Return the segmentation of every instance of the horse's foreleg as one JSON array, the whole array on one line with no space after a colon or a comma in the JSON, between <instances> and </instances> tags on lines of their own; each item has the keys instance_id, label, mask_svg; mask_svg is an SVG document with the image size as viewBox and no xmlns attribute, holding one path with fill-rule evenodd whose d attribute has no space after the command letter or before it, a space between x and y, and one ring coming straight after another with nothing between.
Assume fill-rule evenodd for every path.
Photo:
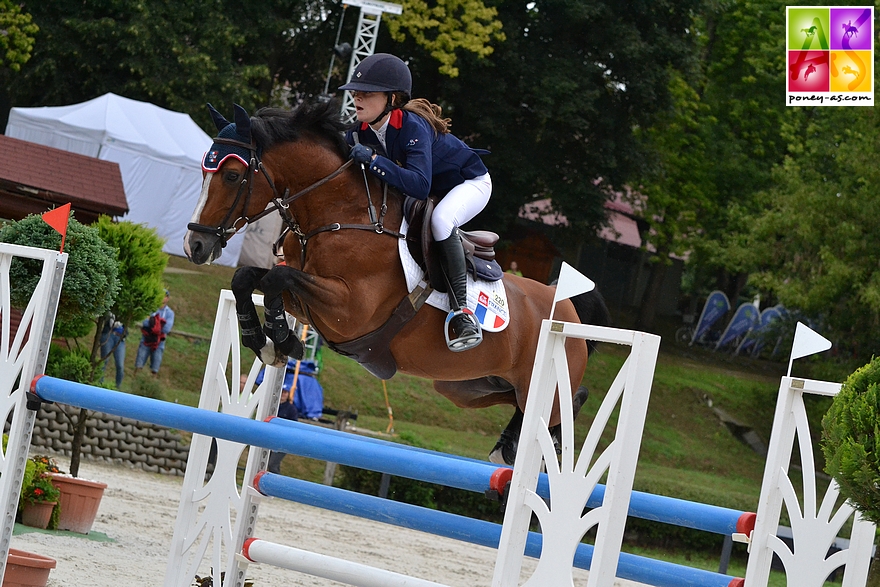
<instances>
[{"instance_id":1,"label":"horse's foreleg","mask_svg":"<svg viewBox=\"0 0 880 587\"><path fill-rule=\"evenodd\" d=\"M281 266L275 268L264 275L261 280L261 289L264 293L264 305L266 322L264 328L266 333L275 344L278 351L295 359L302 359L304 352L303 344L289 327L285 313L282 293L286 288L285 273L294 269Z\"/></svg>"},{"instance_id":2,"label":"horse's foreleg","mask_svg":"<svg viewBox=\"0 0 880 587\"><path fill-rule=\"evenodd\" d=\"M266 345L267 341L261 325L257 311L252 299L252 295L261 279L269 270L256 267L242 267L237 269L232 279L231 286L236 302L236 310L241 332L242 344L254 351L257 356L262 359L261 351Z\"/></svg>"}]
</instances>

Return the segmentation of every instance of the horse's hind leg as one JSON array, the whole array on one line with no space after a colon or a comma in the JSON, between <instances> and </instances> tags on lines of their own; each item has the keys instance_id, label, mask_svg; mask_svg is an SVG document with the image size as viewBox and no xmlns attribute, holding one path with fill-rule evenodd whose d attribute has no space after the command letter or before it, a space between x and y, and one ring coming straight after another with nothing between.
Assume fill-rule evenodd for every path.
<instances>
[{"instance_id":1,"label":"horse's hind leg","mask_svg":"<svg viewBox=\"0 0 880 587\"><path fill-rule=\"evenodd\" d=\"M523 413L517 405L517 395L514 387L504 379L494 376L488 376L482 378L464 381L435 381L434 386L437 391L452 401L455 405L465 408L479 408L502 404L509 404L515 407L514 415L502 433L497 443L490 453L489 460L496 463L512 465L515 458L523 417Z\"/></svg>"},{"instance_id":2,"label":"horse's hind leg","mask_svg":"<svg viewBox=\"0 0 880 587\"><path fill-rule=\"evenodd\" d=\"M515 413L501 434L495 446L490 453L488 461L513 466L518 447L524 413L516 406ZM575 419L589 395L588 389L584 386L580 386L572 397L573 409L573 419ZM561 423L549 428L550 433L557 451L561 451Z\"/></svg>"},{"instance_id":3,"label":"horse's hind leg","mask_svg":"<svg viewBox=\"0 0 880 587\"><path fill-rule=\"evenodd\" d=\"M583 405L588 398L589 394L588 388L584 386L579 386L572 398L572 410L573 414L572 423L576 419ZM561 453L562 441L562 423L549 427L550 434L558 454Z\"/></svg>"}]
</instances>

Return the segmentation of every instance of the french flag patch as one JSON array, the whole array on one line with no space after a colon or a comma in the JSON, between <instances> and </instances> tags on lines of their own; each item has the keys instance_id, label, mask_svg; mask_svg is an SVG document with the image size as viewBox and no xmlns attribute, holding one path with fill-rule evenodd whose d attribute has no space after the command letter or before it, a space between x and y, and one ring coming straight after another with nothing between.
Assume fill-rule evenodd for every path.
<instances>
[{"instance_id":1,"label":"french flag patch","mask_svg":"<svg viewBox=\"0 0 880 587\"><path fill-rule=\"evenodd\" d=\"M505 325L508 313L506 309L506 305L502 299L492 299L487 293L481 290L479 292L476 306L474 310L474 314L477 318L483 327L495 331L500 330ZM497 296L492 297L497 298Z\"/></svg>"}]
</instances>

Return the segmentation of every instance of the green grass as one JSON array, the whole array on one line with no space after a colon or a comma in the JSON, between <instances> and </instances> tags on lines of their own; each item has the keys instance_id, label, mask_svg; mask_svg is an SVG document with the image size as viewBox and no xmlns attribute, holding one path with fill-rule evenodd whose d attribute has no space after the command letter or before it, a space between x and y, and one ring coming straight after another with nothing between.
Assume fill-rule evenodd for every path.
<instances>
[{"instance_id":1,"label":"green grass","mask_svg":"<svg viewBox=\"0 0 880 587\"><path fill-rule=\"evenodd\" d=\"M713 411L719 408L745 426L753 428L766 445L769 435L779 382L784 366L721 356L697 349L681 349L664 341L656 370L635 479L635 489L737 509L754 510L758 502L764 459L734 437ZM387 394L393 413L393 427L398 441L473 458L485 458L513 411L508 406L463 411L434 391L430 382L399 373L387 383ZM165 279L172 295L169 305L176 311L175 331L207 337L211 335L220 289L228 289L234 269L223 267L195 267L182 258L171 257ZM321 377L326 406L358 413L357 427L384 433L390 422L382 383L352 361L327 350ZM173 335L168 338L159 380L164 400L197 406L208 348L208 343ZM583 382L592 391L577 423L576 438L581 442L606 392L627 355L628 348L604 344L591 359ZM717 571L720 552L686 552L664 549L651 551L650 556ZM325 463L288 455L281 472L314 481L322 480ZM133 332L128 342L127 374L122 391L132 390L131 374L139 333ZM745 568L737 569L736 557L729 573L742 576ZM821 417L822 405L813 406L811 419ZM624 551L637 552L640 547L627 544Z\"/></svg>"}]
</instances>

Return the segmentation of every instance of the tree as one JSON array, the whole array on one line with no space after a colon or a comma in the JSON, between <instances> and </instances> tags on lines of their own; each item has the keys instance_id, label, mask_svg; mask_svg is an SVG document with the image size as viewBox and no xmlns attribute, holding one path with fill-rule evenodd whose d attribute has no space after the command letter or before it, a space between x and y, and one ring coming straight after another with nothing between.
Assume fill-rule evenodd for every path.
<instances>
[{"instance_id":1,"label":"tree","mask_svg":"<svg viewBox=\"0 0 880 587\"><path fill-rule=\"evenodd\" d=\"M235 101L250 111L280 101L281 89L292 93L295 100L322 94L339 16L345 7L328 0L255 0L246 6L225 0L167 2L154 0L133 3L122 0L60 0L48 2L26 0L25 5L40 28L33 57L17 76L5 75L5 101L12 105L60 105L84 101L109 92L191 114L204 128L213 130L204 103L227 104ZM455 62L456 50L483 51L488 31L496 31L500 24L491 20L491 12L478 0L471 0L459 6L449 0L444 15L414 2L411 14L395 25L400 34L414 33L445 66ZM353 34L354 22L349 22L347 30ZM425 35L426 28L440 34Z\"/></svg>"},{"instance_id":2,"label":"tree","mask_svg":"<svg viewBox=\"0 0 880 587\"><path fill-rule=\"evenodd\" d=\"M408 0L401 15L392 16L387 19L387 24L391 38L398 42L402 42L409 36L421 47L429 52L434 59L441 64L438 70L440 74L452 77L458 76L459 71L456 65L458 50L466 50L479 57L486 57L494 51L491 41L504 41L505 35L501 32L502 23L494 17L499 13L495 7L488 7L480 0L440 0L430 6L423 0Z\"/></svg>"},{"instance_id":3,"label":"tree","mask_svg":"<svg viewBox=\"0 0 880 587\"><path fill-rule=\"evenodd\" d=\"M168 261L168 255L162 251L163 241L155 230L144 225L126 221L114 223L110 217L101 215L95 225L101 239L116 250L118 261L118 275L120 282L120 291L109 311L126 327L145 318L161 304L164 294L163 273ZM93 344L91 358L93 364L97 367L107 356L100 356L100 336L96 336ZM101 334L107 319L107 314L96 317L96 332Z\"/></svg>"},{"instance_id":4,"label":"tree","mask_svg":"<svg viewBox=\"0 0 880 587\"><path fill-rule=\"evenodd\" d=\"M577 236L592 235L605 218L603 205L611 187L622 187L642 165L644 151L634 137L634 129L650 125L653 115L668 105L669 65L682 66L691 53L691 11L699 2L654 2L635 5L602 0L500 0L494 3L506 40L496 43L490 59L467 53L460 57L459 76L451 79L432 72L420 47L408 44L403 48L417 72L416 94L439 98L453 118L453 131L473 146L493 151L485 160L492 174L494 195L479 221L502 233L511 225L522 205L537 198L551 198L554 207L568 218Z\"/></svg>"},{"instance_id":5,"label":"tree","mask_svg":"<svg viewBox=\"0 0 880 587\"><path fill-rule=\"evenodd\" d=\"M782 132L784 121L798 113L785 107L785 5L781 2L754 2L743 0L708 2L698 22L702 34L701 71L704 78L701 84L701 99L710 109L712 120L707 132L713 139L707 143L705 159L715 187L716 205L710 214L702 215L699 238L693 238L689 264L696 269L695 291L724 290L735 306L751 268L742 259L729 251L725 244L731 236L745 232L749 227L748 216L761 209L758 195L772 184L772 172L786 154L787 144Z\"/></svg>"},{"instance_id":6,"label":"tree","mask_svg":"<svg viewBox=\"0 0 880 587\"><path fill-rule=\"evenodd\" d=\"M82 336L88 333L95 316L105 313L114 301L119 288L116 252L101 239L96 229L81 224L70 216L64 250L69 255L55 323L55 334L62 336ZM0 230L0 242L52 249L60 248L61 236L38 215L30 215L22 220L8 224ZM94 383L94 367L82 353L55 350L50 350L46 374L67 378L82 383ZM11 299L15 305L29 298L40 275L39 266L31 260L16 259L10 269ZM78 475L79 455L87 414L86 409L78 409L78 418L64 410L74 436L71 457L70 473L74 476Z\"/></svg>"},{"instance_id":7,"label":"tree","mask_svg":"<svg viewBox=\"0 0 880 587\"><path fill-rule=\"evenodd\" d=\"M877 329L880 324L880 254L873 245L880 237L880 173L874 163L880 155L880 127L872 109L848 108L811 108L785 127L792 153L774 173L775 185L761 195L762 212L749 215L750 230L727 241L729 251L755 270L751 279L760 287L776 296L785 305L821 319L829 335L836 339L838 346L856 357L874 352L880 342Z\"/></svg>"},{"instance_id":8,"label":"tree","mask_svg":"<svg viewBox=\"0 0 880 587\"><path fill-rule=\"evenodd\" d=\"M227 99L230 94L250 104L257 102L257 83L269 75L265 64L243 63L235 61L234 49L243 42L243 37L226 15L222 2L178 2L171 4L157 1L129 2L122 0L59 0L51 2L28 1L24 4L40 27L33 58L6 87L11 104L28 106L70 104L90 99L111 92L177 110L189 111L202 110L207 99Z\"/></svg>"},{"instance_id":9,"label":"tree","mask_svg":"<svg viewBox=\"0 0 880 587\"><path fill-rule=\"evenodd\" d=\"M34 37L40 28L33 21L31 15L22 11L19 5L11 0L0 0L0 68L5 67L13 71L19 71L22 65L26 63L31 57L34 45Z\"/></svg>"},{"instance_id":10,"label":"tree","mask_svg":"<svg viewBox=\"0 0 880 587\"><path fill-rule=\"evenodd\" d=\"M653 248L651 278L640 308L637 328L650 329L669 253L688 253L689 294L700 297L713 289L724 289L735 306L752 266L729 246L730 239L749 230L748 216L762 209L758 194L772 185L772 171L787 151L782 122L793 113L784 104L784 9L782 5L732 0L704 3L692 24L696 36L694 59L674 75L670 92L675 98L671 110L658 116L652 126L639 133L650 158L636 188L646 196L641 213L652 229L643 235L645 242Z\"/></svg>"},{"instance_id":11,"label":"tree","mask_svg":"<svg viewBox=\"0 0 880 587\"><path fill-rule=\"evenodd\" d=\"M644 240L653 246L652 267L647 287L641 305L635 329L648 331L652 329L657 305L671 254L684 255L701 229L701 219L714 214L717 200L706 154L711 137L708 132L713 120L706 104L701 101L699 95L679 73L672 72L669 90L673 97L673 106L671 110L658 116L657 122L644 132L645 145L656 155L656 164L651 167L639 186L634 208L641 211L651 228Z\"/></svg>"}]
</instances>

